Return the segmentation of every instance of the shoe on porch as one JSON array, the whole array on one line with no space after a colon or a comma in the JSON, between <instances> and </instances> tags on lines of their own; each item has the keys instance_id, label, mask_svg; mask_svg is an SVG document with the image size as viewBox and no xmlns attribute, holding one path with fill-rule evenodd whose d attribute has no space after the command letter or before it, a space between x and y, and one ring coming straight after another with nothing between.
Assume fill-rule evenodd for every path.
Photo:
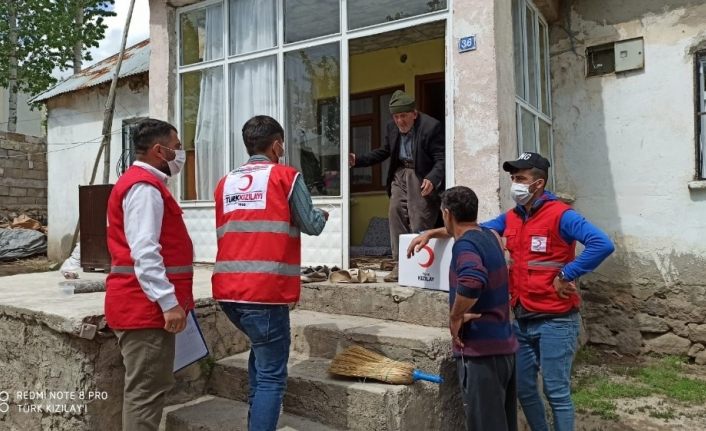
<instances>
[{"instance_id":1,"label":"shoe on porch","mask_svg":"<svg viewBox=\"0 0 706 431\"><path fill-rule=\"evenodd\" d=\"M397 282L398 280L398 266L396 263L395 265L390 273L385 276L383 280L386 282Z\"/></svg>"}]
</instances>

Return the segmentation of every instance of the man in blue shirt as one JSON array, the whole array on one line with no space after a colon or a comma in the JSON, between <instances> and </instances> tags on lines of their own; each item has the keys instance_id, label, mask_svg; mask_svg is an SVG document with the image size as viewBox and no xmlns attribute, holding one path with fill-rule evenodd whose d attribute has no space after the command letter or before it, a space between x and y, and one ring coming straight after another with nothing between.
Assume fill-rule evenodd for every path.
<instances>
[{"instance_id":1,"label":"man in blue shirt","mask_svg":"<svg viewBox=\"0 0 706 431\"><path fill-rule=\"evenodd\" d=\"M545 190L550 165L547 159L536 153L523 153L517 160L504 163L503 169L509 173L512 181L511 195L517 206L506 213L480 225L494 230L505 238L511 261L510 270L511 302L516 321L514 325L519 344L517 358L518 398L532 431L548 431L544 403L539 393L537 384L538 372L542 371L543 391L552 409L555 431L569 431L574 429L574 411L570 390L571 365L576 351L580 324L579 308L580 299L575 282L579 277L596 269L613 251L614 247L607 235L589 222L585 218ZM584 244L585 249L579 256L575 256L575 241Z\"/></svg>"},{"instance_id":2,"label":"man in blue shirt","mask_svg":"<svg viewBox=\"0 0 706 431\"><path fill-rule=\"evenodd\" d=\"M450 305L449 326L453 343L453 354L457 361L458 376L462 394L467 430L513 431L517 430L517 420L515 368L515 354L518 344L512 329L509 300L508 272L500 239L492 230L479 227L477 222L478 198L469 187L458 186L446 190L441 196L441 209L445 227L428 231L416 238L415 245L408 248L408 256L422 248L430 238L452 236L455 240L452 251L449 280L449 301Z\"/></svg>"}]
</instances>

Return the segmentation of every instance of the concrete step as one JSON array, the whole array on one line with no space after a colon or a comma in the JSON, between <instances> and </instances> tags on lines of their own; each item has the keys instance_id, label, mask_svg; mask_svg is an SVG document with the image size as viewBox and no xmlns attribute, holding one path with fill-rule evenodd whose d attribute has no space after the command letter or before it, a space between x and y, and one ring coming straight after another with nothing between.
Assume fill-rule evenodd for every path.
<instances>
[{"instance_id":1,"label":"concrete step","mask_svg":"<svg viewBox=\"0 0 706 431\"><path fill-rule=\"evenodd\" d=\"M340 314L369 317L386 320L392 320L426 326L446 327L448 323L448 292L417 288L403 287L395 283L347 284L336 284L328 282L303 284L298 308L333 314Z\"/></svg>"},{"instance_id":2,"label":"concrete step","mask_svg":"<svg viewBox=\"0 0 706 431\"><path fill-rule=\"evenodd\" d=\"M234 400L217 397L207 396L167 413L165 431L247 431L248 404ZM285 413L280 416L277 430L286 431L337 431L336 429L290 414Z\"/></svg>"},{"instance_id":3,"label":"concrete step","mask_svg":"<svg viewBox=\"0 0 706 431\"><path fill-rule=\"evenodd\" d=\"M293 355L288 362L288 385L284 401L284 410L291 414L303 417L328 426L349 430L404 431L447 429L443 424L458 424L458 412L462 412L460 405L447 411L449 404L444 404L449 395L439 390L439 386L425 382L418 382L409 386L390 385L329 376L327 372L330 360L319 358L309 358ZM249 351L216 362L209 384L209 390L213 395L245 402L247 398Z\"/></svg>"},{"instance_id":4,"label":"concrete step","mask_svg":"<svg viewBox=\"0 0 706 431\"><path fill-rule=\"evenodd\" d=\"M447 329L357 316L336 315L306 310L296 310L291 313L292 350L309 357L331 358L354 343L377 351L393 359L411 362L419 368L429 372L438 373L443 361L450 356L451 339Z\"/></svg>"}]
</instances>

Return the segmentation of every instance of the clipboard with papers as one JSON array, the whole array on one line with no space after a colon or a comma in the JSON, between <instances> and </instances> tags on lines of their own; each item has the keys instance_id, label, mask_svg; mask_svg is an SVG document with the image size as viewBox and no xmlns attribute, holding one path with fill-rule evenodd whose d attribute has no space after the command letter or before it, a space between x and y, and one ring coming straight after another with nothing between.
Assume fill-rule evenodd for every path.
<instances>
[{"instance_id":1,"label":"clipboard with papers","mask_svg":"<svg viewBox=\"0 0 706 431\"><path fill-rule=\"evenodd\" d=\"M176 334L175 349L175 355L173 367L173 371L176 372L208 356L209 351L193 310L186 315L186 326L184 330Z\"/></svg>"}]
</instances>

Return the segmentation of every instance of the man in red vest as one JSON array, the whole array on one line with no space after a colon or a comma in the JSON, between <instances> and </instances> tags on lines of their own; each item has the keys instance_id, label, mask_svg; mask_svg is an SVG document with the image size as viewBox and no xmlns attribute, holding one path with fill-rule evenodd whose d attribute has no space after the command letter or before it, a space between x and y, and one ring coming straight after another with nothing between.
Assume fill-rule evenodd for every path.
<instances>
[{"instance_id":1,"label":"man in red vest","mask_svg":"<svg viewBox=\"0 0 706 431\"><path fill-rule=\"evenodd\" d=\"M515 318L514 328L519 342L517 357L518 398L531 429L535 431L548 431L544 403L538 391L537 378L541 369L544 393L551 407L556 431L569 431L574 429L574 411L570 390L571 367L577 347L580 324L580 297L575 282L581 276L593 271L615 250L607 235L570 207L545 190L549 174L550 162L538 153L524 152L517 160L505 162L502 168L509 173L512 181L511 196L518 206L481 226L495 230L505 238L511 261L509 265L511 301ZM579 256L574 255L577 240L586 247Z\"/></svg>"},{"instance_id":2,"label":"man in red vest","mask_svg":"<svg viewBox=\"0 0 706 431\"><path fill-rule=\"evenodd\" d=\"M175 334L183 330L186 324L186 315L193 307L192 285L193 273L193 247L182 217L182 212L166 185L169 177L176 176L182 169L185 157L175 128L167 122L148 118L137 125L133 136L137 160L119 179L112 190L108 203L108 246L111 256L111 270L106 283L105 312L107 323L117 336L126 371L125 375L122 423L124 431L145 430L158 430L166 393L174 385L173 368L175 349Z\"/></svg>"},{"instance_id":3,"label":"man in red vest","mask_svg":"<svg viewBox=\"0 0 706 431\"><path fill-rule=\"evenodd\" d=\"M275 431L286 386L290 338L289 305L298 302L300 293L300 232L319 236L329 215L324 211L313 207L311 197L301 175L295 168L278 163L284 156L284 130L276 120L267 116L255 116L246 122L242 130L243 141L250 157L247 162L221 179L215 190L216 221L218 244L217 256L212 278L213 295L233 324L247 335L251 343L249 363L249 405L248 426L251 431Z\"/></svg>"},{"instance_id":4,"label":"man in red vest","mask_svg":"<svg viewBox=\"0 0 706 431\"><path fill-rule=\"evenodd\" d=\"M574 411L570 390L571 367L577 347L580 324L580 299L575 281L581 276L593 271L615 250L608 236L570 207L545 190L549 174L550 162L538 153L524 152L517 160L505 162L502 169L510 173L512 182L511 195L517 205L511 210L479 226L495 230L504 237L510 256L509 268L510 300L515 319L514 329L519 345L516 361L518 399L532 431L548 431L544 403L538 391L537 374L542 370L543 392L552 407L555 431L572 431L574 427ZM443 236L436 230L430 230L415 238L409 246L408 253L431 238ZM579 256L575 256L575 247L577 240L586 247Z\"/></svg>"}]
</instances>

